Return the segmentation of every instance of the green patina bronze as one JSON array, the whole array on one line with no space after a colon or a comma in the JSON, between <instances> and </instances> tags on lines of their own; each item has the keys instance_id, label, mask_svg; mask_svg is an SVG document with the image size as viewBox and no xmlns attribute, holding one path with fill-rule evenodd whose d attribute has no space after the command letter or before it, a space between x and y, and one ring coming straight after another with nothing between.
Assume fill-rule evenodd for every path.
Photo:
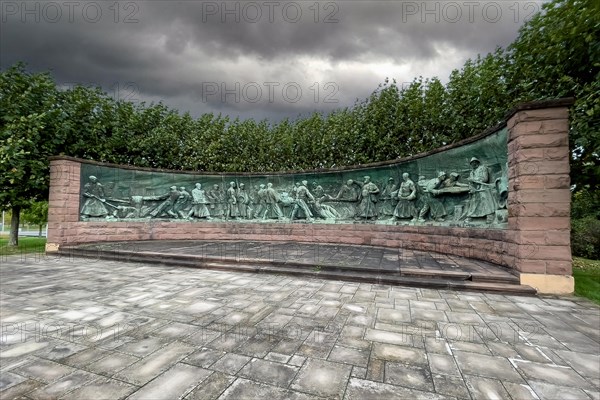
<instances>
[{"instance_id":1,"label":"green patina bronze","mask_svg":"<svg viewBox=\"0 0 600 400\"><path fill-rule=\"evenodd\" d=\"M93 164L81 164L81 220L105 220L112 221L158 219L198 222L213 220L240 223L248 221L332 223L362 223L459 226L506 227L507 173L507 130L505 128L468 144L432 154L377 166L303 173L245 174L236 175L226 174L183 173L141 170Z\"/></svg>"}]
</instances>

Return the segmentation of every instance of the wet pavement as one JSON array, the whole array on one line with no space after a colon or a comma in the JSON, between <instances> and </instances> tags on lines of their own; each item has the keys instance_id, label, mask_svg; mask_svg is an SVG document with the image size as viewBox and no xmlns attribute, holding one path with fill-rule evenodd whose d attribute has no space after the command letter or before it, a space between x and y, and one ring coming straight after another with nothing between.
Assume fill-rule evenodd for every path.
<instances>
[{"instance_id":1,"label":"wet pavement","mask_svg":"<svg viewBox=\"0 0 600 400\"><path fill-rule=\"evenodd\" d=\"M26 255L2 257L0 268L0 399L46 399L51 398L80 399L316 399L320 398L359 399L600 399L600 307L578 297L527 297L427 289L314 279L281 275L220 271L65 257Z\"/></svg>"}]
</instances>

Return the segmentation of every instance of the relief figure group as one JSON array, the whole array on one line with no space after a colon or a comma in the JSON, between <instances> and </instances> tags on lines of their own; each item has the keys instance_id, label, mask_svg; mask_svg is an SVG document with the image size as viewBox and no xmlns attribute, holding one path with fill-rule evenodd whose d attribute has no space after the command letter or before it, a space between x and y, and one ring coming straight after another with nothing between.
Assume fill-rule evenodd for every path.
<instances>
[{"instance_id":1,"label":"relief figure group","mask_svg":"<svg viewBox=\"0 0 600 400\"><path fill-rule=\"evenodd\" d=\"M471 157L469 164L471 169L466 183L460 182L460 174L438 171L436 176L428 179L421 174L415 183L408 172L403 172L398 186L392 176L379 185L368 176L357 179L349 179L336 189L330 184L324 187L316 182L298 181L285 188L275 188L273 182L266 181L262 183L248 180L248 184L234 180L229 181L226 189L219 184L213 184L206 192L201 182L195 183L190 192L185 186L172 185L163 194L147 196L131 196L127 199L106 196L104 188L95 176L89 176L89 180L83 187L83 200L80 212L82 220L98 218L117 219L162 218L184 220L279 220L312 222L316 220L337 221L347 220L368 222L385 221L392 223L403 221L417 224L428 221L445 222L451 213L453 221L478 222L490 223L498 209L506 208L507 180L505 170L502 176L492 183L489 168L476 157Z\"/></svg>"}]
</instances>

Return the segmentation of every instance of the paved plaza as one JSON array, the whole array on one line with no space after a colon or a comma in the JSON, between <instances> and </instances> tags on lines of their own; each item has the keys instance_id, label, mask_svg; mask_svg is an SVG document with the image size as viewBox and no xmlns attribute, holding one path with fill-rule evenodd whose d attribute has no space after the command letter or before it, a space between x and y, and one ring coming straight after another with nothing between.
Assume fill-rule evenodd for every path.
<instances>
[{"instance_id":1,"label":"paved plaza","mask_svg":"<svg viewBox=\"0 0 600 400\"><path fill-rule=\"evenodd\" d=\"M31 255L3 257L0 261L1 296L0 399L187 399L456 399L600 399L600 308L584 299L573 297L524 297L472 292L461 292L325 280L269 274L219 271L78 258Z\"/></svg>"}]
</instances>

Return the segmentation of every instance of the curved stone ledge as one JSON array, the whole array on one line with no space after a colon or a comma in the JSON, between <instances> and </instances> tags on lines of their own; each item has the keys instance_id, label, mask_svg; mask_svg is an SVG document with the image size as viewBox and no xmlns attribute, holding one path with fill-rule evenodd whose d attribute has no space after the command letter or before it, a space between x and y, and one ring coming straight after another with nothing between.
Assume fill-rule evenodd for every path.
<instances>
[{"instance_id":1,"label":"curved stone ledge","mask_svg":"<svg viewBox=\"0 0 600 400\"><path fill-rule=\"evenodd\" d=\"M219 223L195 223L159 221L151 224L140 222L78 222L61 224L49 233L48 241L54 243L58 237L63 245L73 245L85 243L101 242L153 240L239 240L262 241L304 242L340 244L371 245L401 249L425 251L459 256L491 262L513 269L514 257L511 244L512 235L510 231L469 228L458 228L427 226L412 227L399 225L395 226L388 225L346 224L335 225L295 223L249 223L241 224Z\"/></svg>"}]
</instances>

